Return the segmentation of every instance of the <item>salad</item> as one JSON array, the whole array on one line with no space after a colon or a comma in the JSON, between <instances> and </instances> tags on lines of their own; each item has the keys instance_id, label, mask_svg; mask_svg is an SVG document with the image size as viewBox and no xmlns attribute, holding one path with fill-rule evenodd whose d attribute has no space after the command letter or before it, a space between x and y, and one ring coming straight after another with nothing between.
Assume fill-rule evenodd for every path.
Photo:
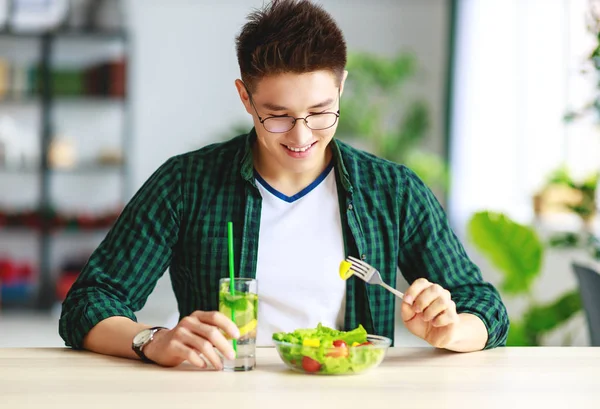
<instances>
[{"instance_id":1,"label":"salad","mask_svg":"<svg viewBox=\"0 0 600 409\"><path fill-rule=\"evenodd\" d=\"M362 325L351 331L339 331L319 324L315 329L298 329L293 332L287 333L281 332L273 334L272 338L278 347L281 358L291 367L308 373L335 374L357 373L378 365L384 357L389 343L374 343L368 340L368 334Z\"/></svg>"}]
</instances>

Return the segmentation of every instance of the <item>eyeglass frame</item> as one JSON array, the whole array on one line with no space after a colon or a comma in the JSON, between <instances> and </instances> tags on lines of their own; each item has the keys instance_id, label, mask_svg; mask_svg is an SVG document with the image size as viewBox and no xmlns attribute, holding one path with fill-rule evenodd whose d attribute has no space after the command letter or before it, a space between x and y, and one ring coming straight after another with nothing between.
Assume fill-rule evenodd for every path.
<instances>
[{"instance_id":1,"label":"eyeglass frame","mask_svg":"<svg viewBox=\"0 0 600 409\"><path fill-rule=\"evenodd\" d=\"M338 106L337 112L323 112L314 114L310 114L304 117L294 117L290 115L270 116L263 119L259 114L254 104L252 95L248 89L244 84L249 97L250 104L251 104L260 122L265 130L270 133L283 133L290 132L295 126L298 120L302 119L308 129L319 131L329 129L336 125L339 119L340 115L340 106ZM280 132L269 131L263 123L269 119L276 118L287 118L285 117L292 118L294 121L292 127L288 130ZM333 124L326 128L314 129L309 126L307 118L314 116L321 115L324 114L332 114L337 116ZM340 105L341 99L341 94L338 88L338 105Z\"/></svg>"}]
</instances>

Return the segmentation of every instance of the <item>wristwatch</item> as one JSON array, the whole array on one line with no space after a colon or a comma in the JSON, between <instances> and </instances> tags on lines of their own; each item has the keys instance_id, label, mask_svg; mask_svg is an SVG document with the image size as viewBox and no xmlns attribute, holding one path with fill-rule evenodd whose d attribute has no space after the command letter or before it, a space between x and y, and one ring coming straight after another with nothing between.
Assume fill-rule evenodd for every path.
<instances>
[{"instance_id":1,"label":"wristwatch","mask_svg":"<svg viewBox=\"0 0 600 409\"><path fill-rule=\"evenodd\" d=\"M133 351L140 357L142 361L149 363L155 363L145 355L142 349L147 345L153 340L154 336L159 330L168 328L162 327L151 327L153 328L148 328L141 331L133 338L132 347Z\"/></svg>"}]
</instances>

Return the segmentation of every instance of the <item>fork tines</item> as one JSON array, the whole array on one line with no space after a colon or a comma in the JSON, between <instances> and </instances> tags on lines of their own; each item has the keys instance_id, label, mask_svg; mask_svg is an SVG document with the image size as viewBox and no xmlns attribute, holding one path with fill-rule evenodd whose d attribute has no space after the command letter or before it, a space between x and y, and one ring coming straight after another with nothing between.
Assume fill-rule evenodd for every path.
<instances>
[{"instance_id":1,"label":"fork tines","mask_svg":"<svg viewBox=\"0 0 600 409\"><path fill-rule=\"evenodd\" d=\"M363 265L361 261L349 255L348 259L351 265L350 269L359 275L364 276L368 273L369 269Z\"/></svg>"}]
</instances>

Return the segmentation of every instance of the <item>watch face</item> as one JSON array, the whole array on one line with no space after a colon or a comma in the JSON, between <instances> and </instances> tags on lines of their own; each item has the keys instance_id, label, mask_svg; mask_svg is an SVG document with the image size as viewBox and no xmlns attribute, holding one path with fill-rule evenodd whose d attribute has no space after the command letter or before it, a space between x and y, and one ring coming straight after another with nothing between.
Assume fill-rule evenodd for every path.
<instances>
[{"instance_id":1,"label":"watch face","mask_svg":"<svg viewBox=\"0 0 600 409\"><path fill-rule=\"evenodd\" d=\"M143 344L150 338L151 334L151 330L149 329L145 329L136 335L133 340L133 344L136 345L141 345Z\"/></svg>"}]
</instances>

